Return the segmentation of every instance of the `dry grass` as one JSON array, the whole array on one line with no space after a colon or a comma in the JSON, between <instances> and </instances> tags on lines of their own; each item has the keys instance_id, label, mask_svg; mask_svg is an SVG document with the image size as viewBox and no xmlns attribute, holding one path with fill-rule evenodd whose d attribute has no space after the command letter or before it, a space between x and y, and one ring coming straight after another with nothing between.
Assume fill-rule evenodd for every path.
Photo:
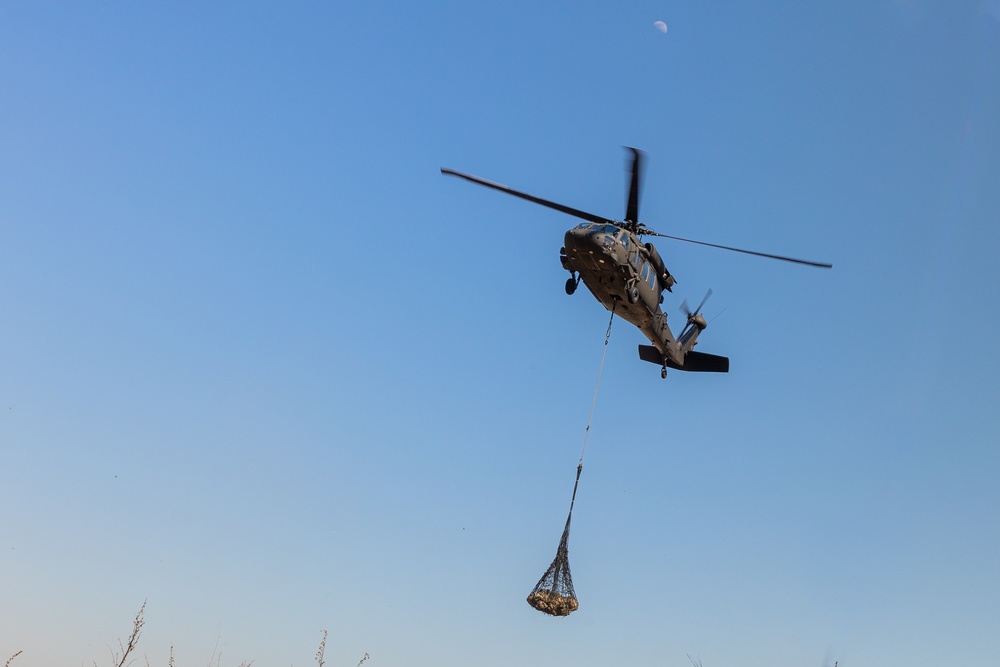
<instances>
[{"instance_id":1,"label":"dry grass","mask_svg":"<svg viewBox=\"0 0 1000 667\"><path fill-rule=\"evenodd\" d=\"M315 657L319 667L323 667L325 663L324 659L327 636L327 632L324 628L323 632L323 636L318 650Z\"/></svg>"},{"instance_id":2,"label":"dry grass","mask_svg":"<svg viewBox=\"0 0 1000 667\"><path fill-rule=\"evenodd\" d=\"M323 630L323 634L321 642L316 654L315 659L319 666L320 667L324 667L325 661L325 651L327 638L328 634L326 630ZM370 658L369 654L366 652L358 663L357 667L359 667Z\"/></svg>"},{"instance_id":3,"label":"dry grass","mask_svg":"<svg viewBox=\"0 0 1000 667\"><path fill-rule=\"evenodd\" d=\"M109 646L112 667L128 667L137 661L137 646L145 623L144 616L146 605L145 600L133 619L132 630L126 642L118 641L118 652ZM324 667L325 661L325 652L328 633L323 629L321 642L315 656L319 667ZM217 642L210 659L207 667L222 667L221 658ZM168 667L175 667L174 652L174 647L171 643L169 650ZM11 667L12 662L24 652L19 650L8 658L3 667ZM359 667L371 658L366 651L356 667ZM252 667L254 660L240 662L239 667ZM149 658L144 658L145 667L150 667ZM94 667L98 667L95 660Z\"/></svg>"},{"instance_id":4,"label":"dry grass","mask_svg":"<svg viewBox=\"0 0 1000 667\"><path fill-rule=\"evenodd\" d=\"M136 614L133 621L133 629L129 637L127 644L123 645L119 639L119 648L121 655L111 649L111 660L114 667L123 667L127 664L131 665L135 658L129 661L129 656L135 651L144 623L144 613L146 606L145 599L142 605Z\"/></svg>"}]
</instances>

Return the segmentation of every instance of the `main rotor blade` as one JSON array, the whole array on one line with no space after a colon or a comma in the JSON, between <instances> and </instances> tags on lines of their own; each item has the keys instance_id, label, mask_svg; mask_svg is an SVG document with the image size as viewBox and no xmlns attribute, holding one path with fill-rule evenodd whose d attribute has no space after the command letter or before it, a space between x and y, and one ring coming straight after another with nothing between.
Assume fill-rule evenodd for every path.
<instances>
[{"instance_id":1,"label":"main rotor blade","mask_svg":"<svg viewBox=\"0 0 1000 667\"><path fill-rule=\"evenodd\" d=\"M627 148L632 152L631 175L630 186L625 221L638 222L639 194L641 181L642 161L642 152L634 148Z\"/></svg>"},{"instance_id":2,"label":"main rotor blade","mask_svg":"<svg viewBox=\"0 0 1000 667\"><path fill-rule=\"evenodd\" d=\"M832 264L818 262L765 253L732 247L693 240L650 231L646 231L644 234L667 238L675 240L743 253L757 256L785 261L822 268L832 268Z\"/></svg>"},{"instance_id":3,"label":"main rotor blade","mask_svg":"<svg viewBox=\"0 0 1000 667\"><path fill-rule=\"evenodd\" d=\"M598 223L615 224L615 221L583 211L566 206L512 189L507 186L474 176L449 169L441 168L441 173L445 175L451 175L527 200L585 220Z\"/></svg>"}]
</instances>

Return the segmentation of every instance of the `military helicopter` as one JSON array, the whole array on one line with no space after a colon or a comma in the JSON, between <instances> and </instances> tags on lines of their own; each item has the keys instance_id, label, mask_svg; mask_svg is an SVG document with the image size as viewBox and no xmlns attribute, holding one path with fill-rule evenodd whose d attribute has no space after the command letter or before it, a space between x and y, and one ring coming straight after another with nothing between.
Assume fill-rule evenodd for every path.
<instances>
[{"instance_id":1,"label":"military helicopter","mask_svg":"<svg viewBox=\"0 0 1000 667\"><path fill-rule=\"evenodd\" d=\"M676 339L667 324L667 316L661 308L664 290L671 291L676 281L666 267L657 249L650 243L642 243L641 236L655 236L815 267L832 268L832 264L816 262L709 243L655 232L639 221L638 204L644 154L636 148L627 148L631 153L631 177L624 221L613 220L540 198L482 178L441 167L441 174L455 176L565 213L585 221L566 232L560 254L561 265L571 274L565 285L566 294L573 295L581 280L600 303L638 328L653 345L638 345L641 359L661 366L661 377L666 379L668 368L684 371L725 373L729 371L728 357L694 351L699 335L708 325L700 311L711 294L710 289L695 311L690 311L685 300L681 307L687 322Z\"/></svg>"}]
</instances>

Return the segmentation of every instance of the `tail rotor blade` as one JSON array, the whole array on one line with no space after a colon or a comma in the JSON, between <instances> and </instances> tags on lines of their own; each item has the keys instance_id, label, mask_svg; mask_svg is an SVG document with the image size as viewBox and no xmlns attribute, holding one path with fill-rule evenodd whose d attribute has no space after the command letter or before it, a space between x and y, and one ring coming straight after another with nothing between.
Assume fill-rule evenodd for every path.
<instances>
[{"instance_id":1,"label":"tail rotor blade","mask_svg":"<svg viewBox=\"0 0 1000 667\"><path fill-rule=\"evenodd\" d=\"M681 303L680 309L687 319L691 319L699 315L703 307L709 298L712 296L713 292L710 287L696 309L692 312L689 307L688 303L686 299Z\"/></svg>"},{"instance_id":2,"label":"tail rotor blade","mask_svg":"<svg viewBox=\"0 0 1000 667\"><path fill-rule=\"evenodd\" d=\"M711 288L709 288L705 296L695 311L695 315L699 314L704 306L708 299L712 296L713 292Z\"/></svg>"}]
</instances>

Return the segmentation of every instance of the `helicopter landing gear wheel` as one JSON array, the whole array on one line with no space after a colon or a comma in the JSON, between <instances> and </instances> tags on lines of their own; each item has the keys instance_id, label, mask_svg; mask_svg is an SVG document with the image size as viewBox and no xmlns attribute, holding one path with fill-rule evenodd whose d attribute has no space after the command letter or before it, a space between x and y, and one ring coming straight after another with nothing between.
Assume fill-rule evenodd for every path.
<instances>
[{"instance_id":1,"label":"helicopter landing gear wheel","mask_svg":"<svg viewBox=\"0 0 1000 667\"><path fill-rule=\"evenodd\" d=\"M627 289L627 299L630 304L636 304L639 300L639 292L637 287L634 285Z\"/></svg>"},{"instance_id":2,"label":"helicopter landing gear wheel","mask_svg":"<svg viewBox=\"0 0 1000 667\"><path fill-rule=\"evenodd\" d=\"M667 369L665 365L664 365L661 370L661 377L662 379L666 379L667 375Z\"/></svg>"},{"instance_id":3,"label":"helicopter landing gear wheel","mask_svg":"<svg viewBox=\"0 0 1000 667\"><path fill-rule=\"evenodd\" d=\"M575 293L576 290L579 283L579 278L574 274L565 282L565 290L567 295L571 295Z\"/></svg>"}]
</instances>

